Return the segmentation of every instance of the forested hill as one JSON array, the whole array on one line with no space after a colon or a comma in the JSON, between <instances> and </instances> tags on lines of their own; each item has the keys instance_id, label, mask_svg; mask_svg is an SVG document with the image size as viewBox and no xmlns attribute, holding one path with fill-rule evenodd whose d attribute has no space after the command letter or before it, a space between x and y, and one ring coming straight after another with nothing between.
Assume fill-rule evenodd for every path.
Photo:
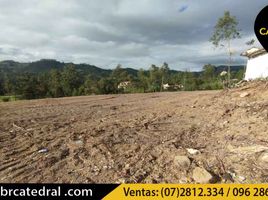
<instances>
[{"instance_id":1,"label":"forested hill","mask_svg":"<svg viewBox=\"0 0 268 200\"><path fill-rule=\"evenodd\" d=\"M62 70L66 66L70 65L74 65L77 71L84 72L82 73L95 75L98 77L104 76L108 76L111 72L113 70L102 69L93 65L85 64L77 64L60 62L56 60L50 59L41 59L43 60L35 61L36 62L23 63L17 62L10 60L0 62L0 69L2 72L13 73L43 73L48 72L53 69Z\"/></svg>"},{"instance_id":2,"label":"forested hill","mask_svg":"<svg viewBox=\"0 0 268 200\"><path fill-rule=\"evenodd\" d=\"M66 66L70 65L74 65L76 69L77 70L83 73L93 75L97 77L103 77L109 76L109 74L113 71L110 69L105 69L97 67L93 65L87 64L77 64L60 62L56 60L52 59L41 59L41 60L33 62L26 63L22 63L10 60L2 61L0 61L0 72L5 73L9 73L7 72L14 73L41 73L48 72L53 69L61 70ZM219 73L224 70L227 70L227 66L222 65L215 67L215 73ZM138 70L130 68L125 68L129 75L130 74L134 76L136 76L138 72ZM237 66L232 66L230 71L237 72L242 69L244 69L244 66L239 65ZM174 70L170 70L170 73L176 73L180 71ZM198 74L202 72L194 72Z\"/></svg>"}]
</instances>

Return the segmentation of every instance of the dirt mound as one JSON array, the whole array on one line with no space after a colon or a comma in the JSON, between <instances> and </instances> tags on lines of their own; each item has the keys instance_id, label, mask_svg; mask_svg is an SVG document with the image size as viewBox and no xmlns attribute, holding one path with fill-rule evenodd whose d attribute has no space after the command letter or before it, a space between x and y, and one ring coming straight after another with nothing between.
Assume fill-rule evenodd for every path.
<instances>
[{"instance_id":1,"label":"dirt mound","mask_svg":"<svg viewBox=\"0 0 268 200\"><path fill-rule=\"evenodd\" d=\"M228 182L250 183L255 182L267 182L268 144L267 136L268 116L268 82L258 81L246 83L241 87L222 91L209 91L116 95L107 95L26 101L0 103L0 182L19 182L102 183L124 182L137 183L156 183L160 182L175 183L183 183L200 182L205 183Z\"/></svg>"}]
</instances>

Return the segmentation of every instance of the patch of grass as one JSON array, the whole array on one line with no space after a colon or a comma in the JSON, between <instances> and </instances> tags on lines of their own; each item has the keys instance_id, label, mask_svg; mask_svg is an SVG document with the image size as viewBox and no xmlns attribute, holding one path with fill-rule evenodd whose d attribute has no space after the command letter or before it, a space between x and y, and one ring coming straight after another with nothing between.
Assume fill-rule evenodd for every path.
<instances>
[{"instance_id":1,"label":"patch of grass","mask_svg":"<svg viewBox=\"0 0 268 200\"><path fill-rule=\"evenodd\" d=\"M10 97L8 96L3 96L2 98L1 96L1 101L6 102L10 101Z\"/></svg>"},{"instance_id":2,"label":"patch of grass","mask_svg":"<svg viewBox=\"0 0 268 200\"><path fill-rule=\"evenodd\" d=\"M22 99L21 96L17 96L13 95L14 96L0 96L0 102L3 101L1 102L6 102L19 100Z\"/></svg>"}]
</instances>

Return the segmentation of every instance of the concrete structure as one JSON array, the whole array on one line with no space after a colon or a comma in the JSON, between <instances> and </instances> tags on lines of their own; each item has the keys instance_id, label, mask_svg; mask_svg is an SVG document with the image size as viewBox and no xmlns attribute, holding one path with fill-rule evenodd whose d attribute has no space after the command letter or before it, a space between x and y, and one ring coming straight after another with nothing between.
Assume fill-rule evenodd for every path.
<instances>
[{"instance_id":1,"label":"concrete structure","mask_svg":"<svg viewBox=\"0 0 268 200\"><path fill-rule=\"evenodd\" d=\"M245 76L244 80L253 80L259 78L267 78L268 76L268 54L265 49L261 49L253 47L240 55L248 57L248 59Z\"/></svg>"},{"instance_id":2,"label":"concrete structure","mask_svg":"<svg viewBox=\"0 0 268 200\"><path fill-rule=\"evenodd\" d=\"M130 87L131 82L129 81L123 81L125 82L120 82L118 86L118 89L126 89L129 85Z\"/></svg>"},{"instance_id":3,"label":"concrete structure","mask_svg":"<svg viewBox=\"0 0 268 200\"><path fill-rule=\"evenodd\" d=\"M162 88L165 90L176 90L183 89L184 86L182 84L178 84L172 85L174 84L165 83L167 84L162 84Z\"/></svg>"}]
</instances>

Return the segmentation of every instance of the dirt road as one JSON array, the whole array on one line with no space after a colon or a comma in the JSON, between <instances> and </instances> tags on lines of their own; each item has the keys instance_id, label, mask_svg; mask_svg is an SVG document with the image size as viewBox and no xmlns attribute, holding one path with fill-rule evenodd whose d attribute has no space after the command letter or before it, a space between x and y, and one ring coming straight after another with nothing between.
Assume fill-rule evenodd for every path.
<instances>
[{"instance_id":1,"label":"dirt road","mask_svg":"<svg viewBox=\"0 0 268 200\"><path fill-rule=\"evenodd\" d=\"M233 182L249 183L256 182L268 182L268 130L268 100L267 83L257 82L229 91L219 91L185 92L142 94L108 95L36 100L0 103L0 182L77 183L109 183L120 182L143 183L179 183L202 182ZM208 174L198 174L197 168Z\"/></svg>"}]
</instances>

